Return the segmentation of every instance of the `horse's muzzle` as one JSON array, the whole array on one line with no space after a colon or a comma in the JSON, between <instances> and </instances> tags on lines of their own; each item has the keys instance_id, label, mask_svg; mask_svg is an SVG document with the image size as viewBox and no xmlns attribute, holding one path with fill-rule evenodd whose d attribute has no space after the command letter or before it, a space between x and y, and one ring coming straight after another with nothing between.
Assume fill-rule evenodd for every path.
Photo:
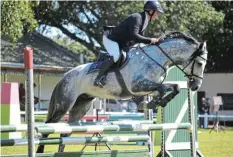
<instances>
[{"instance_id":1,"label":"horse's muzzle","mask_svg":"<svg viewBox=\"0 0 233 157\"><path fill-rule=\"evenodd\" d=\"M198 80L197 82L194 78L190 78L188 82L188 87L193 91L197 91L199 89L199 85Z\"/></svg>"}]
</instances>

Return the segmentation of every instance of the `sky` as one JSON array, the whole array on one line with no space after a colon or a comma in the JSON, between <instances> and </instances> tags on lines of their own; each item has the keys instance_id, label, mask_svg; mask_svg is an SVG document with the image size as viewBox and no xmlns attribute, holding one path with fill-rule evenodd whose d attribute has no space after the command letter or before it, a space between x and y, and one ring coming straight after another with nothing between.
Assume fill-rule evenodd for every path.
<instances>
[{"instance_id":1,"label":"sky","mask_svg":"<svg viewBox=\"0 0 233 157\"><path fill-rule=\"evenodd\" d=\"M40 26L36 28L36 32L37 31L46 37L51 38L55 37L59 35L61 38L68 37L64 34L63 34L61 30L55 27L50 26L46 25L40 25ZM64 27L68 29L71 33L76 33L77 37L84 39L88 42L90 41L86 34L82 31L73 25L71 24L67 24L69 25L64 25ZM87 20L84 15L83 17L80 13L80 16L82 20L83 23L87 22ZM101 46L95 41L94 41L96 45ZM90 13L87 13L87 14L91 16ZM71 42L74 42L72 39Z\"/></svg>"}]
</instances>

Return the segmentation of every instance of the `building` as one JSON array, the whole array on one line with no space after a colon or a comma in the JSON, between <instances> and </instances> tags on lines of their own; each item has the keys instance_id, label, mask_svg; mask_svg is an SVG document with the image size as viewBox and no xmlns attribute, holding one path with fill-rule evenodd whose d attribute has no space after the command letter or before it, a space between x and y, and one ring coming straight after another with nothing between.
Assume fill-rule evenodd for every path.
<instances>
[{"instance_id":1,"label":"building","mask_svg":"<svg viewBox=\"0 0 233 157\"><path fill-rule=\"evenodd\" d=\"M231 115L233 115L233 73L205 73L204 76L202 87L200 88L198 93L199 97L200 100L202 96L203 97L207 97L213 100L213 97L216 96L222 96L223 106L219 109L222 110L223 110L222 114Z\"/></svg>"},{"instance_id":2,"label":"building","mask_svg":"<svg viewBox=\"0 0 233 157\"><path fill-rule=\"evenodd\" d=\"M16 44L12 44L7 37L1 37L1 82L13 82L24 83L25 81L24 59L23 52L24 47L28 45L33 48L34 75L34 81L37 85L34 90L35 96L39 97L40 101L40 108L47 108L47 106L53 90L56 84L64 73L74 67L79 65L83 63L83 56L75 53L57 44L52 40L45 37L37 32L33 32L24 36L18 40Z\"/></svg>"}]
</instances>

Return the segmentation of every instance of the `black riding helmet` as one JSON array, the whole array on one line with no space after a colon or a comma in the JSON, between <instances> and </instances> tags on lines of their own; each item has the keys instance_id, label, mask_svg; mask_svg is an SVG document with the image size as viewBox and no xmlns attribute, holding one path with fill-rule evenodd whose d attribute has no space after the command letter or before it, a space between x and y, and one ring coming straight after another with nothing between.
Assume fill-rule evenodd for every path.
<instances>
[{"instance_id":1,"label":"black riding helmet","mask_svg":"<svg viewBox=\"0 0 233 157\"><path fill-rule=\"evenodd\" d=\"M150 0L152 1L147 1L144 5L144 11L147 12L148 12L148 14L152 17L156 10L157 11L160 13L164 13L163 9L158 0ZM148 11L153 10L152 14L150 14L150 12Z\"/></svg>"}]
</instances>

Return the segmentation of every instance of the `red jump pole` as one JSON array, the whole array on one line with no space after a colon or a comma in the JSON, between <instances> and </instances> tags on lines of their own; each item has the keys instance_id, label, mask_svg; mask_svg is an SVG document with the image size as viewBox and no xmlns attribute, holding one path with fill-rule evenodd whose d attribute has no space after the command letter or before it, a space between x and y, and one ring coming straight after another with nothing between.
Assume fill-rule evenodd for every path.
<instances>
[{"instance_id":1,"label":"red jump pole","mask_svg":"<svg viewBox=\"0 0 233 157\"><path fill-rule=\"evenodd\" d=\"M34 131L34 100L33 81L33 49L29 47L25 47L24 50L24 65L26 76L26 89L27 103L26 101L27 108L26 112L27 118L27 124L28 129L27 133L28 141L28 156L31 157L35 157L36 153L35 154L35 150Z\"/></svg>"}]
</instances>

